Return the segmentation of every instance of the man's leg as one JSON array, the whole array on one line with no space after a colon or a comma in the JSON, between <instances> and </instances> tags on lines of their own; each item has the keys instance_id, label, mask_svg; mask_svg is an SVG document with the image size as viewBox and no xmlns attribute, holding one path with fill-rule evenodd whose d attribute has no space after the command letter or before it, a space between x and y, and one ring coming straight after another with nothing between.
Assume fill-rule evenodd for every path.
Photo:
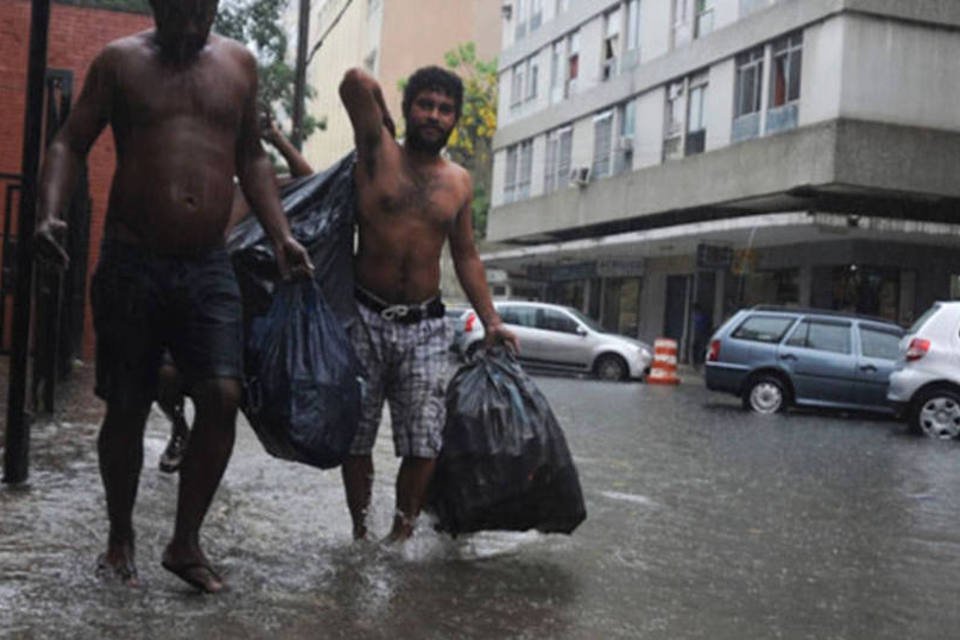
<instances>
[{"instance_id":1,"label":"man's leg","mask_svg":"<svg viewBox=\"0 0 960 640\"><path fill-rule=\"evenodd\" d=\"M200 548L199 531L231 455L235 437L235 421L241 390L239 380L220 378L203 381L194 386L192 395L197 412L188 446L181 467L175 533L163 555L163 566L199 589L212 593L222 590L225 584L211 568L209 562Z\"/></svg>"},{"instance_id":2,"label":"man's leg","mask_svg":"<svg viewBox=\"0 0 960 640\"><path fill-rule=\"evenodd\" d=\"M107 412L98 436L99 468L106 495L107 508L110 527L106 552L99 562L99 570L106 572L112 572L131 587L139 585L135 564L134 533L132 521L132 513L137 494L139 477L143 459L143 438L146 419L151 404L149 399L139 403L125 404L114 402L108 403Z\"/></svg>"},{"instance_id":3,"label":"man's leg","mask_svg":"<svg viewBox=\"0 0 960 640\"><path fill-rule=\"evenodd\" d=\"M355 540L365 539L367 534L367 527L366 520L371 500L374 469L371 455L351 455L342 463L342 475L346 492L347 502L353 525L353 536Z\"/></svg>"},{"instance_id":4,"label":"man's leg","mask_svg":"<svg viewBox=\"0 0 960 640\"><path fill-rule=\"evenodd\" d=\"M394 542L403 541L411 537L414 525L423 505L428 487L435 468L435 459L428 458L404 457L396 482L396 512L393 527L387 541Z\"/></svg>"}]
</instances>

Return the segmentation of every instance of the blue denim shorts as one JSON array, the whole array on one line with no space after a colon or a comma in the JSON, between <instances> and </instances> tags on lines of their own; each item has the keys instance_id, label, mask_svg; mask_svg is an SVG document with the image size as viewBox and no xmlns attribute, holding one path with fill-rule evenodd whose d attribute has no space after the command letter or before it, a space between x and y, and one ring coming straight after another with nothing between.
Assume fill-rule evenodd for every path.
<instances>
[{"instance_id":1,"label":"blue denim shorts","mask_svg":"<svg viewBox=\"0 0 960 640\"><path fill-rule=\"evenodd\" d=\"M96 394L108 402L142 404L155 398L164 349L168 349L188 388L199 381L214 378L242 378L242 327L240 294L232 265L225 249L221 246L197 257L176 257L155 255L143 247L111 240L104 242L90 289L96 336Z\"/></svg>"}]
</instances>

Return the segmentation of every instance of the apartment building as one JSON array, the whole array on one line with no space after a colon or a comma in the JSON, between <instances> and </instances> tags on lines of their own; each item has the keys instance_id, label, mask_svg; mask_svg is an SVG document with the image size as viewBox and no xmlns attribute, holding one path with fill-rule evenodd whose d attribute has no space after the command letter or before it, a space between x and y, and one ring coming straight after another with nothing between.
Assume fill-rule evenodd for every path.
<instances>
[{"instance_id":1,"label":"apartment building","mask_svg":"<svg viewBox=\"0 0 960 640\"><path fill-rule=\"evenodd\" d=\"M327 129L314 134L304 145L304 155L315 167L329 166L354 146L351 126L339 98L337 88L345 70L360 65L377 77L383 87L388 108L399 123L401 116L401 92L397 83L417 68L429 64L444 65L444 54L462 43L474 41L482 59L492 59L500 53L500 5L494 0L318 0L311 7L309 50L313 52L307 68L307 82L316 89L316 96L307 103L306 110L316 117L327 121ZM290 25L296 25L298 3L290 2L287 19Z\"/></svg>"},{"instance_id":2,"label":"apartment building","mask_svg":"<svg viewBox=\"0 0 960 640\"><path fill-rule=\"evenodd\" d=\"M579 307L610 329L648 339L668 335L689 346L691 312L696 305L711 314L715 326L741 306L765 303L844 309L890 318L907 325L934 300L960 297L960 184L955 167L960 151L960 74L960 3L948 0L514 0L506 4L500 71L500 127L495 140L494 193L487 238L513 246L483 254L486 265L508 271L515 293Z\"/></svg>"}]
</instances>

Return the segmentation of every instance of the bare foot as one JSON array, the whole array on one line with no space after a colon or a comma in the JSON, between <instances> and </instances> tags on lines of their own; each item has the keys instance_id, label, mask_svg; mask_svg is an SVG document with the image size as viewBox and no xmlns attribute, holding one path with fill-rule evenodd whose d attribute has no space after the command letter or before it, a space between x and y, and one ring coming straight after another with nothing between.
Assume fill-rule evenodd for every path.
<instances>
[{"instance_id":1,"label":"bare foot","mask_svg":"<svg viewBox=\"0 0 960 640\"><path fill-rule=\"evenodd\" d=\"M415 518L409 518L399 513L395 517L391 533L383 540L387 544L395 544L404 542L412 537L415 523Z\"/></svg>"},{"instance_id":2,"label":"bare foot","mask_svg":"<svg viewBox=\"0 0 960 640\"><path fill-rule=\"evenodd\" d=\"M179 556L172 551L172 547L168 546L163 555L161 563L163 567L195 588L203 592L212 594L217 593L225 589L226 585L222 578L213 569L206 557L199 551L191 556L186 554Z\"/></svg>"},{"instance_id":3,"label":"bare foot","mask_svg":"<svg viewBox=\"0 0 960 640\"><path fill-rule=\"evenodd\" d=\"M140 586L137 569L134 560L133 550L131 546L111 546L106 553L100 555L97 560L96 574L103 580L118 579L124 586L135 588Z\"/></svg>"}]
</instances>

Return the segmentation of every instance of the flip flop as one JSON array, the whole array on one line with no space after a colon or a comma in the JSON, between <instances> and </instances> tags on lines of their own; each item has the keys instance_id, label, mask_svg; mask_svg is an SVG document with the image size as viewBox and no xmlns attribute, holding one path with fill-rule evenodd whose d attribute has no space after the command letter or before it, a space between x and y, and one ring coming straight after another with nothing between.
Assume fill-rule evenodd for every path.
<instances>
[{"instance_id":1,"label":"flip flop","mask_svg":"<svg viewBox=\"0 0 960 640\"><path fill-rule=\"evenodd\" d=\"M221 578L208 563L200 561L192 561L181 564L174 564L165 560L160 563L164 568L203 593L218 593L227 587ZM212 581L220 583L221 587L216 589L210 587Z\"/></svg>"},{"instance_id":2,"label":"flip flop","mask_svg":"<svg viewBox=\"0 0 960 640\"><path fill-rule=\"evenodd\" d=\"M102 578L107 578L111 576L118 578L127 586L135 587L139 586L139 580L136 566L131 562L120 565L113 565L107 561L106 554L103 553L98 556L96 574Z\"/></svg>"}]
</instances>

